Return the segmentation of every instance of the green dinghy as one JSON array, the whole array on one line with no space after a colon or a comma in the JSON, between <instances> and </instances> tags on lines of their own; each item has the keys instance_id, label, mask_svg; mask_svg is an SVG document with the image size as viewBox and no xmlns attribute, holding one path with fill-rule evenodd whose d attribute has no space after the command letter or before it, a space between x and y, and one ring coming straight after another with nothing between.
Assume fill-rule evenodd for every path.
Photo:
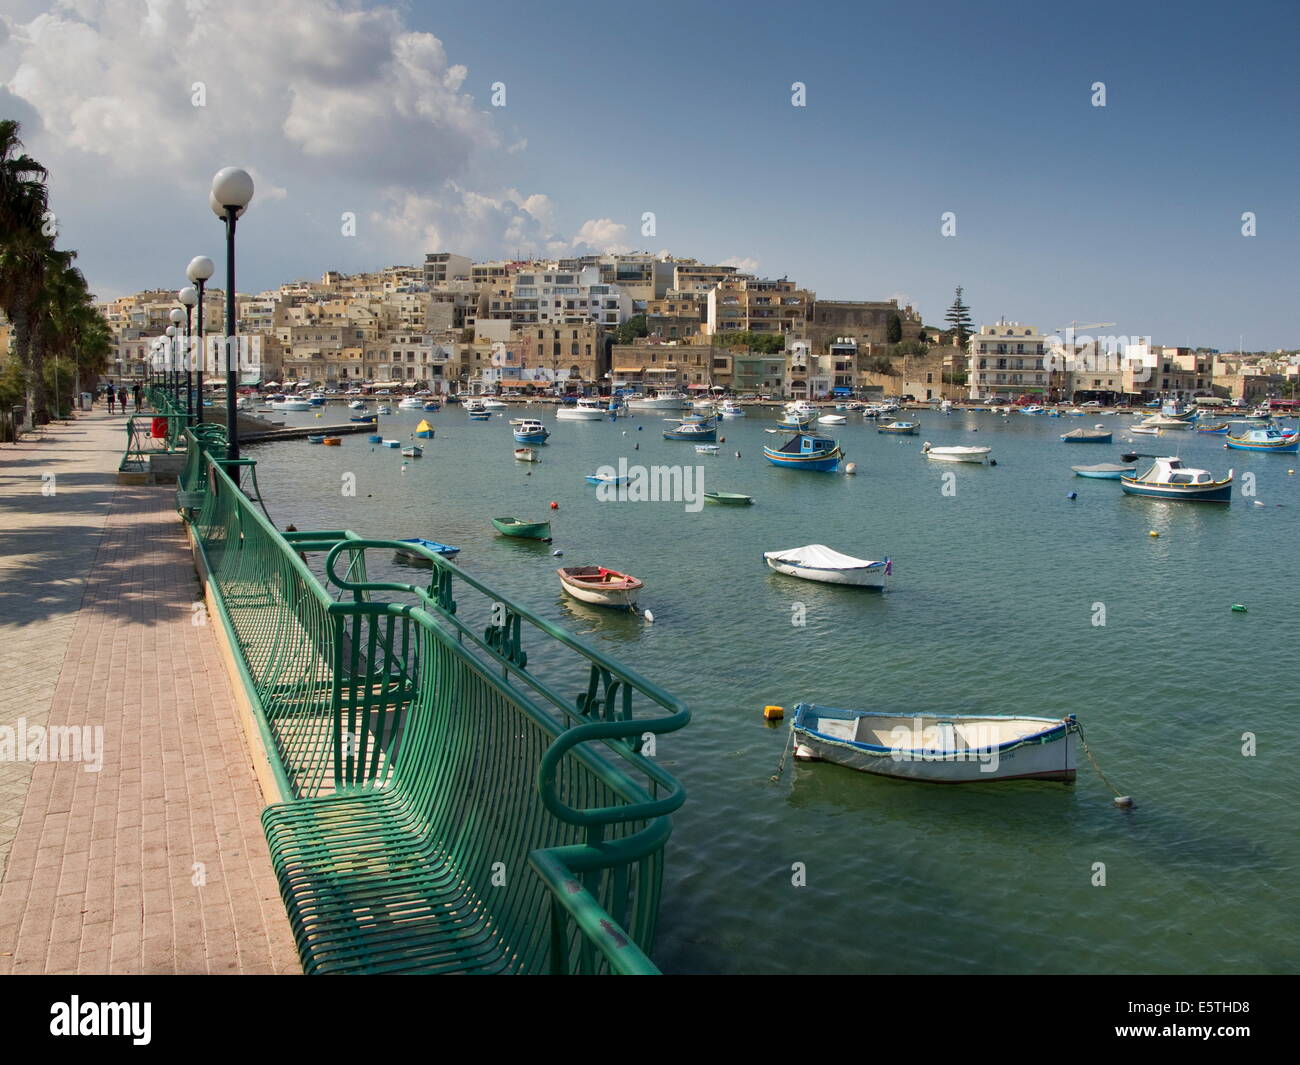
<instances>
[{"instance_id":1,"label":"green dinghy","mask_svg":"<svg viewBox=\"0 0 1300 1065\"><path fill-rule=\"evenodd\" d=\"M525 522L513 517L491 518L493 525L500 534L512 537L541 540L550 540L550 522Z\"/></svg>"},{"instance_id":2,"label":"green dinghy","mask_svg":"<svg viewBox=\"0 0 1300 1065\"><path fill-rule=\"evenodd\" d=\"M709 502L726 505L749 505L754 502L753 498L744 494L725 492L706 492L703 497Z\"/></svg>"}]
</instances>

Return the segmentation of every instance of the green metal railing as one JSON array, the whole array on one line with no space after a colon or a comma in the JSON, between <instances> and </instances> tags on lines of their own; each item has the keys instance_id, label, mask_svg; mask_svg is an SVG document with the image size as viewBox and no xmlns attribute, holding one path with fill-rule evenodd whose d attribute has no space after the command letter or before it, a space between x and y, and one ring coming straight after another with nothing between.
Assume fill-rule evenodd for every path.
<instances>
[{"instance_id":1,"label":"green metal railing","mask_svg":"<svg viewBox=\"0 0 1300 1065\"><path fill-rule=\"evenodd\" d=\"M128 418L126 423L127 445L119 467L119 472L148 472L150 455L174 453L185 449L185 431L190 422L185 410L176 403L170 392L158 387L151 387L145 390L145 401L153 412L148 414L137 412ZM162 436L154 436L155 419L165 419L165 427Z\"/></svg>"},{"instance_id":2,"label":"green metal railing","mask_svg":"<svg viewBox=\"0 0 1300 1065\"><path fill-rule=\"evenodd\" d=\"M284 802L263 817L308 971L450 971L654 973L647 953L657 924L664 846L685 791L653 758L656 738L686 725L689 711L673 697L565 631L503 597L455 565L420 548L338 531L280 534L231 477L222 439L206 428L187 432L189 454L177 498L193 529ZM418 552L429 565L427 585L369 579L369 562L399 550ZM415 966L414 936L438 917L436 959L426 951ZM392 911L409 906L415 882L425 925ZM567 696L560 690L576 672L581 690ZM359 891L357 868L375 871Z\"/></svg>"}]
</instances>

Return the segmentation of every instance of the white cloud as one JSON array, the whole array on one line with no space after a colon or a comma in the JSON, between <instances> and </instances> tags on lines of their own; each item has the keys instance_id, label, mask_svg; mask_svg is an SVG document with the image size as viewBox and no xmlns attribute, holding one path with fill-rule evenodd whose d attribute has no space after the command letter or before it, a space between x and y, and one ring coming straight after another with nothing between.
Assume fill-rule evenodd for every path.
<instances>
[{"instance_id":1,"label":"white cloud","mask_svg":"<svg viewBox=\"0 0 1300 1065\"><path fill-rule=\"evenodd\" d=\"M622 241L627 231L627 225L615 223L611 218L586 220L579 229L572 242L575 247L584 246L603 252L626 252L633 249Z\"/></svg>"},{"instance_id":2,"label":"white cloud","mask_svg":"<svg viewBox=\"0 0 1300 1065\"><path fill-rule=\"evenodd\" d=\"M760 263L758 259L751 257L742 257L732 256L722 260L717 265L731 266L735 266L740 273L753 274L757 274Z\"/></svg>"}]
</instances>

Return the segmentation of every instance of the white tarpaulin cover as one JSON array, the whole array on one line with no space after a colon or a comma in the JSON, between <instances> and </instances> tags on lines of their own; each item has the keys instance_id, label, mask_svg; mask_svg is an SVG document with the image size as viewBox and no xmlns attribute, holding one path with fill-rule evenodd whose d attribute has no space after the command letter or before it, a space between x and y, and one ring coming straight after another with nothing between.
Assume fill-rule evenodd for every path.
<instances>
[{"instance_id":1,"label":"white tarpaulin cover","mask_svg":"<svg viewBox=\"0 0 1300 1065\"><path fill-rule=\"evenodd\" d=\"M845 555L819 544L814 544L782 551L766 552L765 558L791 565L822 569L851 569L864 568L883 564L882 562L860 559Z\"/></svg>"}]
</instances>

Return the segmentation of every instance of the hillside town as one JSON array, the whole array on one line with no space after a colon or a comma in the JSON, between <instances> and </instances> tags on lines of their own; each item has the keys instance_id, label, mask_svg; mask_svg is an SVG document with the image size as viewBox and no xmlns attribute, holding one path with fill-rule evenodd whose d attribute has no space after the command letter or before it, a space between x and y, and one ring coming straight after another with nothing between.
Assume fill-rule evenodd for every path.
<instances>
[{"instance_id":1,"label":"hillside town","mask_svg":"<svg viewBox=\"0 0 1300 1065\"><path fill-rule=\"evenodd\" d=\"M237 293L238 332L244 340L240 379L246 384L305 385L335 389L393 386L444 393L595 393L672 390L815 400L839 396L893 396L925 400L1119 402L1213 397L1242 404L1293 394L1300 372L1300 356L1293 352L1226 354L1207 349L1151 345L1148 338L1087 336L1081 327L1050 331L1013 321L971 325L960 293L937 325L897 300L827 300L793 280L761 278L733 266L647 253L587 255L568 259L478 261L446 251L428 253L423 264L350 275L328 270L318 281L293 281L254 295ZM174 291L153 289L100 304L116 342L108 373L119 381L142 380L177 301ZM204 296L209 369L217 369L224 293L214 286Z\"/></svg>"}]
</instances>

